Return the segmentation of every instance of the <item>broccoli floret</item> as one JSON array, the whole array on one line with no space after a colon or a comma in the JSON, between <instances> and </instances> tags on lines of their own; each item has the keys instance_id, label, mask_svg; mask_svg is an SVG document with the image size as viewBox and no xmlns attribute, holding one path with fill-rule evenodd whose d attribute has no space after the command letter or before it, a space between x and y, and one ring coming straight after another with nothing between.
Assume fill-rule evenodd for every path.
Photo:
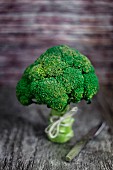
<instances>
[{"instance_id":1,"label":"broccoli floret","mask_svg":"<svg viewBox=\"0 0 113 170\"><path fill-rule=\"evenodd\" d=\"M69 94L73 93L72 92L72 90L82 87L83 87L84 79L83 75L82 74L81 70L73 68L74 67L69 67L65 69L62 77L62 75L61 75L57 77L56 76L57 81L61 83L61 85L62 83L65 89L66 89L66 93Z\"/></svg>"},{"instance_id":2,"label":"broccoli floret","mask_svg":"<svg viewBox=\"0 0 113 170\"><path fill-rule=\"evenodd\" d=\"M77 103L83 99L89 102L92 98L97 92L99 88L99 85L97 76L96 76L94 68L88 58L82 54L78 51L65 45L61 45L50 48L44 53L32 64L26 68L21 79L18 83L16 89L16 91L17 97L21 104L26 105L33 103L33 99L34 99L40 104L47 104L47 106L55 110L59 111L63 111L66 107L71 102Z\"/></svg>"},{"instance_id":3,"label":"broccoli floret","mask_svg":"<svg viewBox=\"0 0 113 170\"><path fill-rule=\"evenodd\" d=\"M47 106L48 106L55 109L56 110L60 110L58 111L65 109L63 108L67 106L68 96L65 89L61 83L56 81L56 79L52 77L48 78L46 78L42 80L34 82L32 82L31 86L31 90L35 97L38 103L39 100L39 103L47 104Z\"/></svg>"},{"instance_id":4,"label":"broccoli floret","mask_svg":"<svg viewBox=\"0 0 113 170\"><path fill-rule=\"evenodd\" d=\"M31 85L29 79L24 76L23 76L17 84L16 89L16 95L21 104L26 105L28 105L32 103L33 94L31 93L31 89L30 91Z\"/></svg>"},{"instance_id":5,"label":"broccoli floret","mask_svg":"<svg viewBox=\"0 0 113 170\"><path fill-rule=\"evenodd\" d=\"M92 99L92 98L98 90L99 86L98 85L98 81L97 76L93 73L86 73L88 74L84 74L84 99L88 101Z\"/></svg>"}]
</instances>

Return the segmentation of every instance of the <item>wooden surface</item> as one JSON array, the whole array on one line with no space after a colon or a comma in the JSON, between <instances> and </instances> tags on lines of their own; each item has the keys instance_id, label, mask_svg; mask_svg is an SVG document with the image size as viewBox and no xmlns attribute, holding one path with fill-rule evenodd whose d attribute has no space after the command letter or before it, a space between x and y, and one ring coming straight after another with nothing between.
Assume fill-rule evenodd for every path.
<instances>
[{"instance_id":1,"label":"wooden surface","mask_svg":"<svg viewBox=\"0 0 113 170\"><path fill-rule=\"evenodd\" d=\"M113 0L48 0L0 0L0 85L9 85L14 86L18 80L21 76L26 66L27 66L36 60L36 58L48 48L55 45L62 44L66 44L79 50L84 54L91 60L94 65L99 78L101 84L113 84L113 24Z\"/></svg>"},{"instance_id":2,"label":"wooden surface","mask_svg":"<svg viewBox=\"0 0 113 170\"><path fill-rule=\"evenodd\" d=\"M88 105L84 102L79 103L77 106L79 107L79 111L75 118L74 128L75 136L72 141L65 144L55 144L48 141L44 133L44 129L47 125L47 120L50 110L46 106L42 105L32 105L27 107L20 105L15 96L15 89L13 88L5 87L0 89L0 170L76 170L113 170L113 137L112 133L108 131L108 126L106 126L99 136L93 140L88 143L85 149L81 152L79 156L70 163L65 162L64 158L67 153L73 145L75 141L79 139L85 134L93 127L97 125L102 119L103 115L106 117L106 115L113 115L113 109L112 104L108 105L108 102L104 102L108 99L112 102L113 96L111 93L112 89L105 87L101 89L97 96L93 98L92 104ZM112 113L108 110L111 109Z\"/></svg>"}]
</instances>

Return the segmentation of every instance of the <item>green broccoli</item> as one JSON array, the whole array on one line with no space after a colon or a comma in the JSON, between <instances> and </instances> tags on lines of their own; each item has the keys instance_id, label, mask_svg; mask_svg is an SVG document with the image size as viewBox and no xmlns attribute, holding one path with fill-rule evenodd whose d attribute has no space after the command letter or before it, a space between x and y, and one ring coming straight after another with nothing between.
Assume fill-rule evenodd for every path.
<instances>
[{"instance_id":1,"label":"green broccoli","mask_svg":"<svg viewBox=\"0 0 113 170\"><path fill-rule=\"evenodd\" d=\"M51 114L52 115L56 114L60 116L64 114L64 110L65 112L69 109L68 106L71 102L75 103L79 102L84 99L85 100L89 103L94 95L96 94L99 88L99 85L97 76L96 76L94 68L88 58L79 52L79 51L69 47L65 45L58 45L60 46L55 46L51 48L50 48L44 53L32 64L26 68L20 81L17 83L16 92L17 97L21 104L26 105L28 105L34 103L34 98L37 104L45 104L50 108L52 109ZM57 139L56 142L60 142Z\"/></svg>"}]
</instances>

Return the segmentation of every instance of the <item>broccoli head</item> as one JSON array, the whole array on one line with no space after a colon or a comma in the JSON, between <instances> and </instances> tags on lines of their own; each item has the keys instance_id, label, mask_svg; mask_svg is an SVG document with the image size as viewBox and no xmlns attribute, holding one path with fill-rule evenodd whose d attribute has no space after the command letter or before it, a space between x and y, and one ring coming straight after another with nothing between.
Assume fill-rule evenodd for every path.
<instances>
[{"instance_id":1,"label":"broccoli head","mask_svg":"<svg viewBox=\"0 0 113 170\"><path fill-rule=\"evenodd\" d=\"M76 103L82 100L83 99L89 102L92 98L97 92L99 88L99 85L97 76L96 76L94 68L88 58L82 54L78 51L65 45L58 45L60 46L55 46L51 48L50 48L39 57L34 63L27 67L23 74L22 78L20 80L17 84L16 89L16 93L17 97L21 104L26 105L28 105L34 102L34 98L38 104L47 104L47 106L57 111L63 111L70 102Z\"/></svg>"}]
</instances>

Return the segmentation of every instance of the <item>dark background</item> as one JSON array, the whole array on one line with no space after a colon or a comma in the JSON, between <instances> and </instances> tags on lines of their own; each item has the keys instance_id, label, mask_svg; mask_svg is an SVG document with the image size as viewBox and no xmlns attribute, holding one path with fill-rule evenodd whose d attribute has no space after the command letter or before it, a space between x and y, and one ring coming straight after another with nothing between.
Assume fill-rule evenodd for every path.
<instances>
[{"instance_id":1,"label":"dark background","mask_svg":"<svg viewBox=\"0 0 113 170\"><path fill-rule=\"evenodd\" d=\"M113 85L113 0L70 0L72 1L64 0L11 0L3 1L5 0L0 0L0 85L8 85L15 86L17 82L21 76L25 68L35 60L42 53L48 48L52 46L62 44L66 44L79 50L89 58L92 62L95 67L101 85Z\"/></svg>"},{"instance_id":2,"label":"dark background","mask_svg":"<svg viewBox=\"0 0 113 170\"><path fill-rule=\"evenodd\" d=\"M113 0L0 0L0 170L76 170L108 170L113 169L113 135L108 125L113 126ZM74 134L74 138L68 143L62 145L53 143L48 140L44 132L45 126L47 128L50 109L45 106L47 105L31 105L26 107L21 105L17 100L15 92L15 88L16 84L22 75L25 68L40 56L40 54L50 47L58 44L64 44L77 49L91 60L94 66L100 82L100 89L97 95L93 99L91 104L88 106L84 100L77 105L80 111L75 117L75 121L73 126ZM89 142L85 148L78 157L74 159L72 163L65 163L64 158L76 141L82 138L89 130L97 125L103 118L109 123L98 137Z\"/></svg>"}]
</instances>

